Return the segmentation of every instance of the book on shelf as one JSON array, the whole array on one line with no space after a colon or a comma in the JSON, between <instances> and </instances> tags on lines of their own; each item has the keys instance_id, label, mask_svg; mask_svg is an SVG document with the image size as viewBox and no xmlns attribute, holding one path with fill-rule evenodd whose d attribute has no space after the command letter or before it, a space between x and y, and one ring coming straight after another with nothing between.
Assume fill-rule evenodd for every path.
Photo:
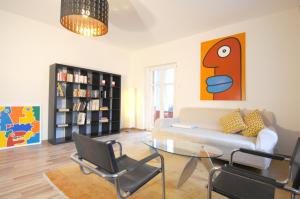
<instances>
[{"instance_id":1,"label":"book on shelf","mask_svg":"<svg viewBox=\"0 0 300 199\"><path fill-rule=\"evenodd\" d=\"M73 74L69 73L67 75L67 80L65 81L69 82L73 82Z\"/></svg>"},{"instance_id":2,"label":"book on shelf","mask_svg":"<svg viewBox=\"0 0 300 199\"><path fill-rule=\"evenodd\" d=\"M103 107L99 107L101 108L98 110L102 111L106 111L110 109L109 108L105 106Z\"/></svg>"},{"instance_id":3,"label":"book on shelf","mask_svg":"<svg viewBox=\"0 0 300 199\"><path fill-rule=\"evenodd\" d=\"M79 83L79 72L74 72L74 81L75 83Z\"/></svg>"},{"instance_id":4,"label":"book on shelf","mask_svg":"<svg viewBox=\"0 0 300 199\"><path fill-rule=\"evenodd\" d=\"M73 97L86 97L87 95L87 90L83 89L79 89L75 88L73 91Z\"/></svg>"},{"instance_id":5,"label":"book on shelf","mask_svg":"<svg viewBox=\"0 0 300 199\"><path fill-rule=\"evenodd\" d=\"M57 96L61 96L64 97L65 95L64 94L62 85L58 82L57 85Z\"/></svg>"},{"instance_id":6,"label":"book on shelf","mask_svg":"<svg viewBox=\"0 0 300 199\"><path fill-rule=\"evenodd\" d=\"M91 97L94 98L98 98L99 96L99 90L92 90L91 93Z\"/></svg>"},{"instance_id":7,"label":"book on shelf","mask_svg":"<svg viewBox=\"0 0 300 199\"><path fill-rule=\"evenodd\" d=\"M89 73L87 77L87 82L88 84L92 84L92 74Z\"/></svg>"},{"instance_id":8,"label":"book on shelf","mask_svg":"<svg viewBox=\"0 0 300 199\"><path fill-rule=\"evenodd\" d=\"M67 70L63 69L64 70L59 70L57 74L57 81L66 81L67 79Z\"/></svg>"},{"instance_id":9,"label":"book on shelf","mask_svg":"<svg viewBox=\"0 0 300 199\"><path fill-rule=\"evenodd\" d=\"M84 111L86 107L87 103L85 102L77 102L79 103L74 103L73 106L73 111Z\"/></svg>"},{"instance_id":10,"label":"book on shelf","mask_svg":"<svg viewBox=\"0 0 300 199\"><path fill-rule=\"evenodd\" d=\"M105 90L103 91L101 91L101 98L107 98L107 91Z\"/></svg>"},{"instance_id":11,"label":"book on shelf","mask_svg":"<svg viewBox=\"0 0 300 199\"><path fill-rule=\"evenodd\" d=\"M68 108L59 108L58 111L61 112L69 112L71 110Z\"/></svg>"},{"instance_id":12,"label":"book on shelf","mask_svg":"<svg viewBox=\"0 0 300 199\"><path fill-rule=\"evenodd\" d=\"M77 124L80 125L84 125L85 123L85 118L86 114L81 112L79 114L78 112L77 120Z\"/></svg>"},{"instance_id":13,"label":"book on shelf","mask_svg":"<svg viewBox=\"0 0 300 199\"><path fill-rule=\"evenodd\" d=\"M74 72L74 82L76 83L80 83L87 84L88 82L88 77L84 75L80 75L80 73L78 72Z\"/></svg>"},{"instance_id":14,"label":"book on shelf","mask_svg":"<svg viewBox=\"0 0 300 199\"><path fill-rule=\"evenodd\" d=\"M102 123L108 123L109 121L107 117L101 117L101 119L99 121Z\"/></svg>"},{"instance_id":15,"label":"book on shelf","mask_svg":"<svg viewBox=\"0 0 300 199\"><path fill-rule=\"evenodd\" d=\"M86 97L91 97L91 91L92 90L88 89L86 91Z\"/></svg>"},{"instance_id":16,"label":"book on shelf","mask_svg":"<svg viewBox=\"0 0 300 199\"><path fill-rule=\"evenodd\" d=\"M68 127L70 125L66 124L57 124L57 127L61 128L64 127Z\"/></svg>"},{"instance_id":17,"label":"book on shelf","mask_svg":"<svg viewBox=\"0 0 300 199\"><path fill-rule=\"evenodd\" d=\"M98 111L99 109L99 100L90 100L87 105L87 110L90 111Z\"/></svg>"}]
</instances>

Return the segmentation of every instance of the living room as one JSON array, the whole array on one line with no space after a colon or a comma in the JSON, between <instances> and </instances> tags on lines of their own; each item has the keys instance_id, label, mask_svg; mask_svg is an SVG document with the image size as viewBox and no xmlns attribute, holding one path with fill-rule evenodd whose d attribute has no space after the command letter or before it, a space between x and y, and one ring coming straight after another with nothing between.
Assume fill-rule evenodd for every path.
<instances>
[{"instance_id":1,"label":"living room","mask_svg":"<svg viewBox=\"0 0 300 199\"><path fill-rule=\"evenodd\" d=\"M297 165L297 142L300 134L299 77L300 16L298 0L251 0L193 1L96 0L28 1L4 0L0 2L1 45L0 52L1 59L0 138L0 198L162 198L165 193L165 198L207 198L212 191L212 198L294 198L298 193L297 178L292 171L289 177L289 166ZM156 174L142 183L133 185L136 189L126 191L122 183L109 181L98 170L82 161L83 156L94 142L105 143L115 150L117 166L119 151L136 161L150 156L157 159L143 164L159 169ZM263 175L267 180L276 178L271 187L251 183L243 191L247 196L217 188L223 172L234 172L236 168L241 176L241 171ZM233 60L225 61L232 52L239 53ZM86 25L81 32L70 23L79 23L81 27ZM236 164L231 164L231 152L241 149L232 159ZM251 122L257 129L247 134ZM219 70L221 62L229 69ZM236 88L233 94L221 94ZM255 196L251 195L253 189L259 190ZM230 69L232 63L237 63L237 68ZM125 175L138 173L134 170ZM99 158L105 154L99 151ZM94 164L99 161L87 160ZM160 181L165 175L165 183ZM213 177L209 176L217 169ZM258 120L252 122L253 117ZM253 155L264 156L259 158Z\"/></svg>"}]
</instances>

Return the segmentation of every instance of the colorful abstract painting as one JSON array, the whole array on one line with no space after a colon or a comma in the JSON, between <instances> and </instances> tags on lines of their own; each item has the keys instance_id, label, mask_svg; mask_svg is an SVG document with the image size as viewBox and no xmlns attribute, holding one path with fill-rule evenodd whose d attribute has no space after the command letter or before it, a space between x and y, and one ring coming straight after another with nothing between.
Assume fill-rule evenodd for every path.
<instances>
[{"instance_id":1,"label":"colorful abstract painting","mask_svg":"<svg viewBox=\"0 0 300 199\"><path fill-rule=\"evenodd\" d=\"M213 40L208 41L201 43L201 82L200 100L245 100L245 33L238 34Z\"/></svg>"},{"instance_id":2,"label":"colorful abstract painting","mask_svg":"<svg viewBox=\"0 0 300 199\"><path fill-rule=\"evenodd\" d=\"M33 144L37 144L41 142L40 121L40 106L0 106L0 149L19 146L29 145Z\"/></svg>"}]
</instances>

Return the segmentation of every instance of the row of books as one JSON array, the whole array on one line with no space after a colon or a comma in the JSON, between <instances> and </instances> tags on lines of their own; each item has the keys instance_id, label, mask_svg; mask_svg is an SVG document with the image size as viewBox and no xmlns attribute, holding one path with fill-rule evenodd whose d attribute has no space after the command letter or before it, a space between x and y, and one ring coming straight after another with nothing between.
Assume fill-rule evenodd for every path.
<instances>
[{"instance_id":1,"label":"row of books","mask_svg":"<svg viewBox=\"0 0 300 199\"><path fill-rule=\"evenodd\" d=\"M99 100L92 100L88 102L87 109L89 111L98 111L99 109Z\"/></svg>"},{"instance_id":2,"label":"row of books","mask_svg":"<svg viewBox=\"0 0 300 199\"><path fill-rule=\"evenodd\" d=\"M90 118L86 118L86 114L84 113L79 113L75 121L72 122L75 123L78 125L85 125L85 121L86 123L86 124L90 125L91 123L91 122ZM110 120L106 117L100 117L102 118L98 121L101 123L108 123L109 121ZM57 124L57 127L61 128L66 127L67 127L71 124L66 123L64 124Z\"/></svg>"},{"instance_id":3,"label":"row of books","mask_svg":"<svg viewBox=\"0 0 300 199\"><path fill-rule=\"evenodd\" d=\"M77 88L73 90L73 97L87 97L98 98L99 96L99 90L93 90L77 89ZM57 96L65 97L65 85L58 82L57 85ZM107 98L107 91L101 91L101 98Z\"/></svg>"},{"instance_id":4,"label":"row of books","mask_svg":"<svg viewBox=\"0 0 300 199\"><path fill-rule=\"evenodd\" d=\"M99 111L97 110L103 111L107 111L110 109L107 107L102 107L98 108L99 106L98 102L95 101L95 102L90 103L89 101L87 104L87 110L90 111ZM73 105L73 109L71 110L76 111L83 111L85 110L86 102L81 102L79 103L74 103ZM68 108L60 108L59 107L58 112L70 112L70 109Z\"/></svg>"},{"instance_id":5,"label":"row of books","mask_svg":"<svg viewBox=\"0 0 300 199\"><path fill-rule=\"evenodd\" d=\"M62 81L71 82L87 84L88 82L91 83L90 76L88 79L88 76L84 75L80 75L80 73L78 72L74 72L74 74L70 73L69 73L65 70L60 70L62 71L58 71L57 76L57 81Z\"/></svg>"},{"instance_id":6,"label":"row of books","mask_svg":"<svg viewBox=\"0 0 300 199\"><path fill-rule=\"evenodd\" d=\"M67 81L67 71L65 70L60 70L62 71L58 71L57 76L57 81Z\"/></svg>"},{"instance_id":7,"label":"row of books","mask_svg":"<svg viewBox=\"0 0 300 199\"><path fill-rule=\"evenodd\" d=\"M91 74L85 75L81 75L80 72L76 71L72 74L73 73L68 73L66 69L64 69L59 71L58 70L57 77L57 81L61 81L70 82L80 83L87 84L87 83L91 84L92 82L92 76ZM101 79L100 85L105 86L106 86L107 82L107 80L103 79L102 81ZM111 86L113 87L117 86L115 81L113 79L111 82Z\"/></svg>"},{"instance_id":8,"label":"row of books","mask_svg":"<svg viewBox=\"0 0 300 199\"><path fill-rule=\"evenodd\" d=\"M98 98L99 96L99 90L91 90L91 91L90 93L88 89L87 96L87 97Z\"/></svg>"},{"instance_id":9,"label":"row of books","mask_svg":"<svg viewBox=\"0 0 300 199\"><path fill-rule=\"evenodd\" d=\"M75 119L74 117L75 121L73 122L77 122L77 125L84 125L85 123L86 120L86 124L90 125L88 124L91 124L92 120L91 122L91 118L90 118L85 114L87 113L79 113L76 120L76 117ZM101 117L99 121L101 123L108 123L109 121L110 120L106 117Z\"/></svg>"},{"instance_id":10,"label":"row of books","mask_svg":"<svg viewBox=\"0 0 300 199\"><path fill-rule=\"evenodd\" d=\"M73 90L73 97L89 97L98 98L99 96L99 91L97 90L93 90L77 89L77 88ZM106 98L108 97L107 92L106 90L102 91L101 92L101 98Z\"/></svg>"},{"instance_id":11,"label":"row of books","mask_svg":"<svg viewBox=\"0 0 300 199\"><path fill-rule=\"evenodd\" d=\"M83 89L74 89L73 92L73 97L87 97L87 90Z\"/></svg>"},{"instance_id":12,"label":"row of books","mask_svg":"<svg viewBox=\"0 0 300 199\"><path fill-rule=\"evenodd\" d=\"M84 111L87 104L86 102L77 102L79 103L74 103L73 106L73 111Z\"/></svg>"},{"instance_id":13,"label":"row of books","mask_svg":"<svg viewBox=\"0 0 300 199\"><path fill-rule=\"evenodd\" d=\"M78 73L74 73L74 82L77 83L82 83L87 84L88 82L88 77L83 75L81 75Z\"/></svg>"}]
</instances>

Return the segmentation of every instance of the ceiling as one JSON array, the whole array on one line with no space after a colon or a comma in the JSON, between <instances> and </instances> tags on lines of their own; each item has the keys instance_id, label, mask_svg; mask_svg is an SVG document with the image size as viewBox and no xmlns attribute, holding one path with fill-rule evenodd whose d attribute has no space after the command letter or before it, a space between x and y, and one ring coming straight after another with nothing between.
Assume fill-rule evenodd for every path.
<instances>
[{"instance_id":1,"label":"ceiling","mask_svg":"<svg viewBox=\"0 0 300 199\"><path fill-rule=\"evenodd\" d=\"M109 31L107 35L95 39L97 40L104 41L117 46L130 50L134 50L181 38L222 26L257 17L299 6L299 0L108 0L110 5L110 10ZM60 9L60 0L0 0L0 9L20 15L55 26L62 28L59 21Z\"/></svg>"}]
</instances>

